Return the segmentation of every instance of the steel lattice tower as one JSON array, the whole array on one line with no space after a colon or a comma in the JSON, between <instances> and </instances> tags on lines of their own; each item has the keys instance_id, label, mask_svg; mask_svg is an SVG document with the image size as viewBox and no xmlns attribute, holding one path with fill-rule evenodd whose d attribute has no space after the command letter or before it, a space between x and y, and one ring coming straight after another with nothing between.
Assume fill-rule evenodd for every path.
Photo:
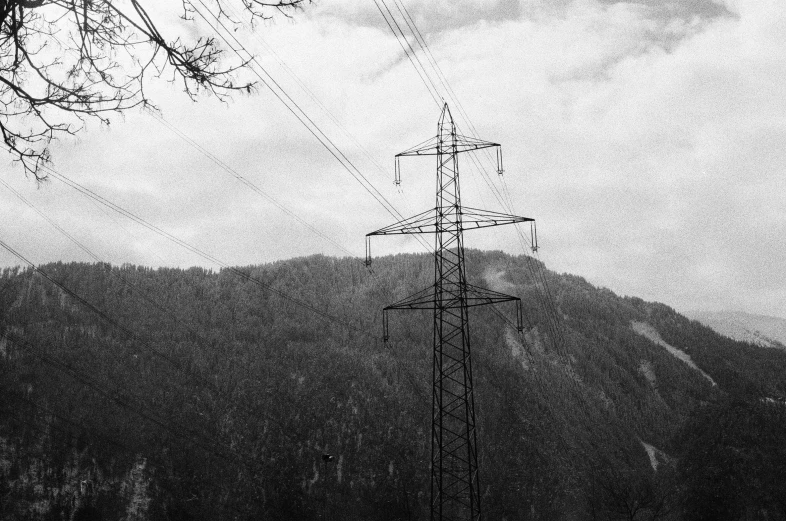
<instances>
[{"instance_id":1,"label":"steel lattice tower","mask_svg":"<svg viewBox=\"0 0 786 521\"><path fill-rule=\"evenodd\" d=\"M396 156L396 184L400 183L399 157L408 156L437 156L437 187L435 208L368 234L367 239L367 261L370 265L370 237L376 235L411 234L434 234L434 285L383 309L384 339L388 340L388 310L433 309L433 375L431 453L431 520L474 521L481 519L481 500L478 473L478 455L468 317L468 309L475 306L513 301L517 304L517 324L519 333L522 329L521 303L519 298L471 285L466 280L463 240L464 230L530 221L534 219L465 207L461 206L458 157L460 153L493 147L497 149L498 172L502 174L500 145L458 135L449 108L445 103L439 120L437 136Z\"/></svg>"}]
</instances>

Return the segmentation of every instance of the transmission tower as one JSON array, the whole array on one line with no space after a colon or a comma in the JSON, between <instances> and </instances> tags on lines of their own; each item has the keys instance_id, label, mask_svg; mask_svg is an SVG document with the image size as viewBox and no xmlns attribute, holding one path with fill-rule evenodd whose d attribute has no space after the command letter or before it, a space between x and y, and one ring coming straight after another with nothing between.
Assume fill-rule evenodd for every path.
<instances>
[{"instance_id":1,"label":"transmission tower","mask_svg":"<svg viewBox=\"0 0 786 521\"><path fill-rule=\"evenodd\" d=\"M521 302L519 298L471 285L466 280L464 260L463 230L529 221L533 219L461 206L458 154L488 148L497 148L498 172L502 173L501 148L499 144L458 135L449 108L445 103L440 117L437 136L396 156L395 183L400 184L400 158L407 156L437 156L437 176L436 207L368 234L366 238L366 263L371 264L370 237L377 235L416 234L434 234L434 285L429 287L383 309L384 341L389 339L388 310L433 309L433 379L431 447L431 520L474 521L481 519L481 500L478 473L477 441L468 319L468 309L476 306L515 301L517 310L517 330L522 331Z\"/></svg>"}]
</instances>

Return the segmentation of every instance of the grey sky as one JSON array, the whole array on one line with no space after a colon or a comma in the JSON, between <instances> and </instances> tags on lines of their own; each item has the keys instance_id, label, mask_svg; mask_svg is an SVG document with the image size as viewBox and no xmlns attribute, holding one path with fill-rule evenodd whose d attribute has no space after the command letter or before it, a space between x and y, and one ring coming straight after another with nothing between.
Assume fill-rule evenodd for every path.
<instances>
[{"instance_id":1,"label":"grey sky","mask_svg":"<svg viewBox=\"0 0 786 521\"><path fill-rule=\"evenodd\" d=\"M786 233L786 61L786 7L781 0L612 2L591 0L543 2L413 0L406 3L481 137L502 143L508 182L518 214L538 218L542 260L552 269L574 273L617 292L665 302L679 309L735 309L786 317L786 251L781 242ZM373 159L373 163L314 103L258 41L239 31L246 44L257 51L263 64L402 214L410 215L433 205L433 164L426 159L402 162L404 184L400 194L392 184L393 155L433 135L439 111L370 0L338 0L316 4L291 20L264 25L258 32ZM248 264L316 253L343 255L341 251L241 184L148 115L133 112L107 130L93 126L76 140L63 140L53 149L56 169L230 264ZM210 98L191 104L173 87L163 83L151 86L165 118L312 225L360 257L365 233L394 221L267 91L223 105ZM1 177L109 262L190 266L204 261L116 215L111 216L55 180L39 189L5 159ZM0 236L37 262L88 259L0 185ZM462 165L462 187L466 205L502 209L470 162ZM522 253L513 232L504 229L468 237L468 246ZM411 238L376 241L374 252L421 251ZM0 265L18 264L0 251Z\"/></svg>"}]
</instances>

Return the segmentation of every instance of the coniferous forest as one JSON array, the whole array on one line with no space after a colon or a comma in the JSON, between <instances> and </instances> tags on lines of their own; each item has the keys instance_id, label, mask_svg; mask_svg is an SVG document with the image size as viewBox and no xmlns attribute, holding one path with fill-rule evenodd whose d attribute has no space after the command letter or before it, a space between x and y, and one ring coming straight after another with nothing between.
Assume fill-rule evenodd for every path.
<instances>
[{"instance_id":1,"label":"coniferous forest","mask_svg":"<svg viewBox=\"0 0 786 521\"><path fill-rule=\"evenodd\" d=\"M316 256L222 271L67 263L4 270L0 279L0 520L428 520L430 439L432 318L428 311L396 312L390 316L390 343L382 343L382 308L432 283L433 259L427 254L378 258L371 274L359 259ZM575 276L551 272L531 257L467 250L469 282L523 298L524 335L511 328L515 307L475 308L470 316L483 509L485 520L776 520L786 521L786 350L732 341L660 304L617 295Z\"/></svg>"}]
</instances>

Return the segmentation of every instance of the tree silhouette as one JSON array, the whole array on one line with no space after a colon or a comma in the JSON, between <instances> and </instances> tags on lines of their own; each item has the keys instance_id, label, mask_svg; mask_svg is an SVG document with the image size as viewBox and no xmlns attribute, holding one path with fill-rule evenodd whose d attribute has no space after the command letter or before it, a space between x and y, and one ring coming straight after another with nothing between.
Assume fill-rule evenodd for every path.
<instances>
[{"instance_id":1,"label":"tree silhouette","mask_svg":"<svg viewBox=\"0 0 786 521\"><path fill-rule=\"evenodd\" d=\"M164 34L178 31L165 15L150 16L140 0L1 0L0 5L0 130L5 147L38 181L47 177L41 168L50 161L49 144L56 136L80 132L89 117L109 125L109 116L139 106L150 106L145 88L148 78L166 75L171 81L179 80L186 95L193 99L199 92L207 92L223 98L235 91L250 92L254 84L234 81L234 72L247 66L249 62L237 61L227 64L213 35L199 34L192 36L189 30L195 16L208 10L229 27L242 23L241 15L253 21L269 18L277 12L287 16L308 0L242 0L243 11L234 10L229 0L182 0L181 34ZM167 25L167 31L158 29Z\"/></svg>"}]
</instances>

